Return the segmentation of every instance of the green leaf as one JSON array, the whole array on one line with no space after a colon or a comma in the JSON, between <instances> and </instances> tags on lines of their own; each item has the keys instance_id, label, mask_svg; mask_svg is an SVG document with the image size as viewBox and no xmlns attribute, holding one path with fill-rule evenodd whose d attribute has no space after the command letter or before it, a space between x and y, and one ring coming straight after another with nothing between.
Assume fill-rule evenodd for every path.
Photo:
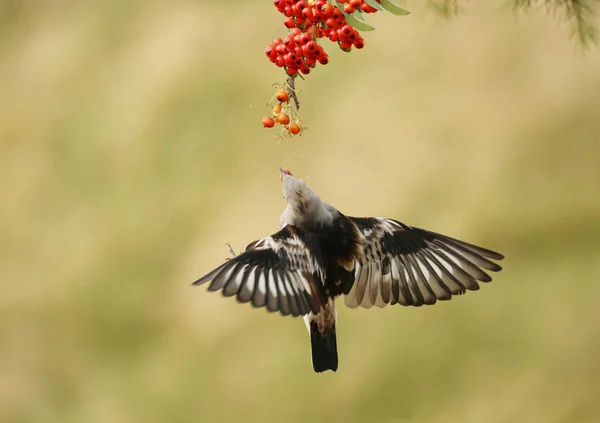
<instances>
[{"instance_id":1,"label":"green leaf","mask_svg":"<svg viewBox=\"0 0 600 423\"><path fill-rule=\"evenodd\" d=\"M390 0L381 0L381 6L388 11L396 15L407 15L411 13L410 11L399 6L394 3Z\"/></svg>"},{"instance_id":2,"label":"green leaf","mask_svg":"<svg viewBox=\"0 0 600 423\"><path fill-rule=\"evenodd\" d=\"M352 14L346 14L345 17L347 23L354 28L360 31L371 31L375 29L374 27L368 24L363 20L363 21L360 20Z\"/></svg>"},{"instance_id":3,"label":"green leaf","mask_svg":"<svg viewBox=\"0 0 600 423\"><path fill-rule=\"evenodd\" d=\"M358 20L366 23L366 20L364 16L362 11L356 10L352 15Z\"/></svg>"},{"instance_id":4,"label":"green leaf","mask_svg":"<svg viewBox=\"0 0 600 423\"><path fill-rule=\"evenodd\" d=\"M382 11L384 10L382 6L375 0L365 0L366 3L370 6L380 11Z\"/></svg>"}]
</instances>

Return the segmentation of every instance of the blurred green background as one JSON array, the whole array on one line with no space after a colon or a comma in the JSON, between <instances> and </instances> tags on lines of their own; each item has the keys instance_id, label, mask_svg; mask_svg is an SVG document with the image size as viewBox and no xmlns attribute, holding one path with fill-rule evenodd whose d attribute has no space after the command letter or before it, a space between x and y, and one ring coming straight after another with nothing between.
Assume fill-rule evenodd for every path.
<instances>
[{"instance_id":1,"label":"blurred green background","mask_svg":"<svg viewBox=\"0 0 600 423\"><path fill-rule=\"evenodd\" d=\"M285 34L281 17L268 1L111 1L87 2L3 1L0 5L0 325L0 422L9 422L382 422L387 423L600 422L600 280L600 52L596 48L584 54L568 36L568 27L541 13L515 14L501 3L469 4L465 13L448 22L413 1L409 18L380 14L369 18L378 30L365 34L367 49L346 54L327 42L332 61L300 83L303 121L309 128L302 137L280 141L260 125L274 83L283 80L283 72L268 62L262 51L273 37ZM347 310L339 301L338 342L341 367L337 373L315 374L311 368L308 335L301 319L282 318L189 285L228 257L227 241L239 252L251 241L276 231L283 207L278 167L286 166L347 215L386 216L505 252L504 271L481 290L432 307Z\"/></svg>"}]
</instances>

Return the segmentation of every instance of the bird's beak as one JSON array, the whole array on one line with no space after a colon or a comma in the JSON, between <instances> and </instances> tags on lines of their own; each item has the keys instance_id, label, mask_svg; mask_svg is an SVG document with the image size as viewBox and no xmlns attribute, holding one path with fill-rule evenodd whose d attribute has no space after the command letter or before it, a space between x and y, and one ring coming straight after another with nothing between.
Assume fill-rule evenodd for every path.
<instances>
[{"instance_id":1,"label":"bird's beak","mask_svg":"<svg viewBox=\"0 0 600 423\"><path fill-rule=\"evenodd\" d=\"M280 168L280 181L283 181L285 178L290 176L290 172L285 170L286 169Z\"/></svg>"}]
</instances>

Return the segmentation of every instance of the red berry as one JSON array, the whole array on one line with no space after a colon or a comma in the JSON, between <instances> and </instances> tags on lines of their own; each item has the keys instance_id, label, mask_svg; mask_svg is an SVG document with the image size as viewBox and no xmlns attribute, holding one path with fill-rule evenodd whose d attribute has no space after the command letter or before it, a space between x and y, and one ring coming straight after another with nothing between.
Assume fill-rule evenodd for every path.
<instances>
[{"instance_id":1,"label":"red berry","mask_svg":"<svg viewBox=\"0 0 600 423\"><path fill-rule=\"evenodd\" d=\"M274 126L275 122L271 117L264 117L262 120L263 127L267 128L271 128Z\"/></svg>"},{"instance_id":2,"label":"red berry","mask_svg":"<svg viewBox=\"0 0 600 423\"><path fill-rule=\"evenodd\" d=\"M273 45L269 45L266 49L265 52L266 56L271 60L273 61L275 60L277 56L277 52L274 46Z\"/></svg>"},{"instance_id":3,"label":"red berry","mask_svg":"<svg viewBox=\"0 0 600 423\"><path fill-rule=\"evenodd\" d=\"M292 54L286 54L285 56L284 54L285 65L289 67L289 66L293 66L295 61L295 57L296 56L292 57Z\"/></svg>"},{"instance_id":4,"label":"red berry","mask_svg":"<svg viewBox=\"0 0 600 423\"><path fill-rule=\"evenodd\" d=\"M301 13L307 20L313 20L314 16L312 9L313 8L307 7L303 9Z\"/></svg>"},{"instance_id":5,"label":"red berry","mask_svg":"<svg viewBox=\"0 0 600 423\"><path fill-rule=\"evenodd\" d=\"M289 35L284 38L283 43L288 49L288 51L291 47L293 49L295 46L295 44L293 36Z\"/></svg>"},{"instance_id":6,"label":"red berry","mask_svg":"<svg viewBox=\"0 0 600 423\"><path fill-rule=\"evenodd\" d=\"M366 13L373 13L377 12L377 9L373 7L366 3L363 3L361 7L362 7L362 10Z\"/></svg>"},{"instance_id":7,"label":"red berry","mask_svg":"<svg viewBox=\"0 0 600 423\"><path fill-rule=\"evenodd\" d=\"M337 20L331 17L330 17L326 19L325 23L327 26L328 27L333 29L337 29Z\"/></svg>"},{"instance_id":8,"label":"red berry","mask_svg":"<svg viewBox=\"0 0 600 423\"><path fill-rule=\"evenodd\" d=\"M342 34L346 35L344 36L349 36L354 30L350 25L346 24L341 29Z\"/></svg>"},{"instance_id":9,"label":"red berry","mask_svg":"<svg viewBox=\"0 0 600 423\"><path fill-rule=\"evenodd\" d=\"M304 61L305 64L309 67L314 67L316 64L317 59L313 58L306 58Z\"/></svg>"},{"instance_id":10,"label":"red berry","mask_svg":"<svg viewBox=\"0 0 600 423\"><path fill-rule=\"evenodd\" d=\"M276 95L276 99L280 102L286 102L289 100L289 96L287 92L284 90L282 89L278 91Z\"/></svg>"},{"instance_id":11,"label":"red berry","mask_svg":"<svg viewBox=\"0 0 600 423\"><path fill-rule=\"evenodd\" d=\"M286 17L285 21L284 19L284 24L287 28L291 29L296 27L296 23L295 22L291 17Z\"/></svg>"},{"instance_id":12,"label":"red berry","mask_svg":"<svg viewBox=\"0 0 600 423\"><path fill-rule=\"evenodd\" d=\"M291 134L295 135L299 133L301 129L298 124L291 124L288 129Z\"/></svg>"},{"instance_id":13,"label":"red berry","mask_svg":"<svg viewBox=\"0 0 600 423\"><path fill-rule=\"evenodd\" d=\"M309 52L313 52L317 51L319 46L318 46L316 42L312 41L311 41L306 44L306 48Z\"/></svg>"},{"instance_id":14,"label":"red berry","mask_svg":"<svg viewBox=\"0 0 600 423\"><path fill-rule=\"evenodd\" d=\"M289 124L290 120L290 118L287 114L283 113L280 113L276 119L277 122L281 124L285 125Z\"/></svg>"},{"instance_id":15,"label":"red berry","mask_svg":"<svg viewBox=\"0 0 600 423\"><path fill-rule=\"evenodd\" d=\"M350 3L346 3L343 8L345 13L350 14L351 14L357 9Z\"/></svg>"},{"instance_id":16,"label":"red berry","mask_svg":"<svg viewBox=\"0 0 600 423\"><path fill-rule=\"evenodd\" d=\"M363 1L364 0L350 0L349 3L350 4L356 9L360 7L362 5Z\"/></svg>"},{"instance_id":17,"label":"red berry","mask_svg":"<svg viewBox=\"0 0 600 423\"><path fill-rule=\"evenodd\" d=\"M290 76L296 76L298 73L298 69L299 68L295 67L288 66L286 70L286 73Z\"/></svg>"},{"instance_id":18,"label":"red berry","mask_svg":"<svg viewBox=\"0 0 600 423\"><path fill-rule=\"evenodd\" d=\"M340 47L342 50L347 52L351 51L352 43L349 41L338 41L338 43Z\"/></svg>"},{"instance_id":19,"label":"red berry","mask_svg":"<svg viewBox=\"0 0 600 423\"><path fill-rule=\"evenodd\" d=\"M365 44L364 39L362 38L357 38L353 43L354 47L358 48L356 49L360 49L364 48Z\"/></svg>"},{"instance_id":20,"label":"red berry","mask_svg":"<svg viewBox=\"0 0 600 423\"><path fill-rule=\"evenodd\" d=\"M300 28L304 28L306 24L307 20L302 16L300 15L295 17L295 21L296 25Z\"/></svg>"}]
</instances>

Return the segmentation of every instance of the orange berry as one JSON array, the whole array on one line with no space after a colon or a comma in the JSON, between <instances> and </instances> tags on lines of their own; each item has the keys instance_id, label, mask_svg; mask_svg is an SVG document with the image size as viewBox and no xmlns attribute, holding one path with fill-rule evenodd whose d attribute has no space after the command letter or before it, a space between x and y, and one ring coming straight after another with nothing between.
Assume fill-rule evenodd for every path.
<instances>
[{"instance_id":1,"label":"orange berry","mask_svg":"<svg viewBox=\"0 0 600 423\"><path fill-rule=\"evenodd\" d=\"M279 114L281 112L282 108L283 107L279 104L273 107L273 113L275 114Z\"/></svg>"},{"instance_id":2,"label":"orange berry","mask_svg":"<svg viewBox=\"0 0 600 423\"><path fill-rule=\"evenodd\" d=\"M264 117L262 121L263 126L266 128L271 128L274 126L275 122L271 117Z\"/></svg>"},{"instance_id":3,"label":"orange berry","mask_svg":"<svg viewBox=\"0 0 600 423\"><path fill-rule=\"evenodd\" d=\"M300 129L299 125L295 124L291 124L288 129L290 133L294 135L299 133L301 129Z\"/></svg>"},{"instance_id":4,"label":"orange berry","mask_svg":"<svg viewBox=\"0 0 600 423\"><path fill-rule=\"evenodd\" d=\"M288 93L285 90L281 89L276 95L276 99L281 102L287 102L289 99Z\"/></svg>"},{"instance_id":5,"label":"orange berry","mask_svg":"<svg viewBox=\"0 0 600 423\"><path fill-rule=\"evenodd\" d=\"M280 113L276 120L279 123L285 125L289 124L290 120L290 118L287 114L283 113Z\"/></svg>"}]
</instances>

